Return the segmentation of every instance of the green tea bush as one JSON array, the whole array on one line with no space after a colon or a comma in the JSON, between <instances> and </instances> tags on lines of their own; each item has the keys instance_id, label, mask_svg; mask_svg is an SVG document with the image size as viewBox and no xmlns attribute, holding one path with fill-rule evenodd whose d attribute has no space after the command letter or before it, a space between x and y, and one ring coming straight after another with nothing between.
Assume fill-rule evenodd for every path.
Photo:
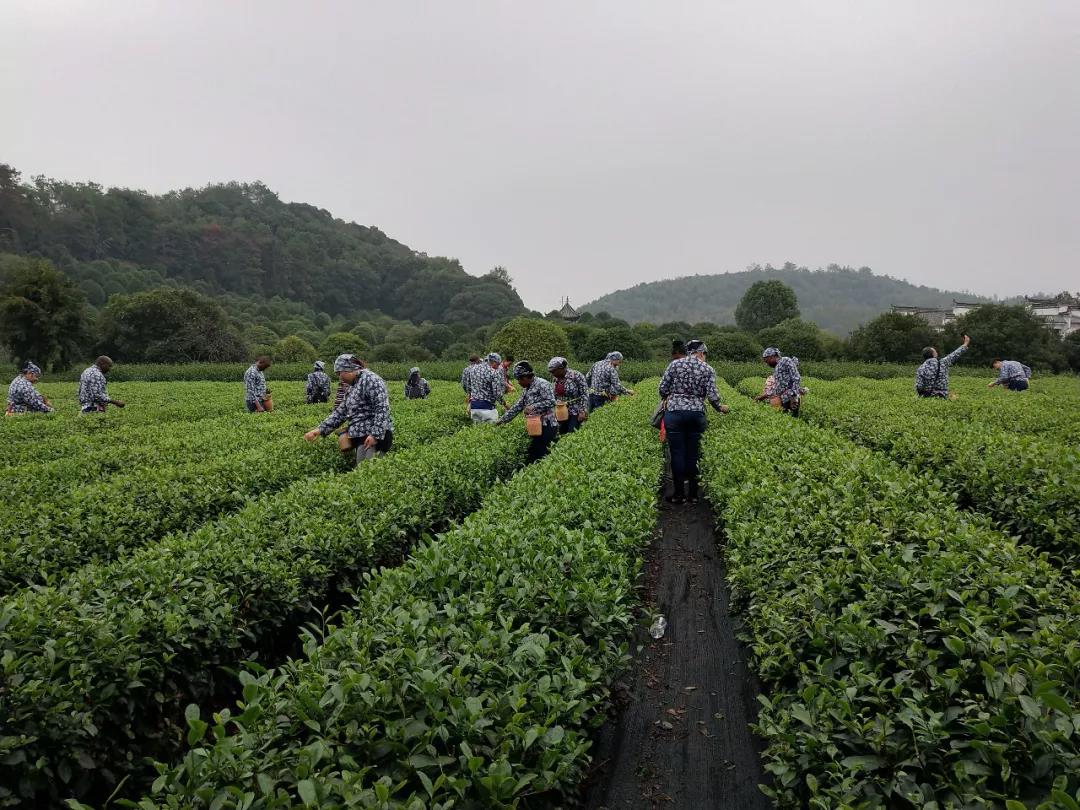
<instances>
[{"instance_id":1,"label":"green tea bush","mask_svg":"<svg viewBox=\"0 0 1080 810\"><path fill-rule=\"evenodd\" d=\"M185 531L217 515L241 508L256 494L276 491L300 478L348 468L330 441L311 446L302 441L302 433L325 417L326 405L320 408L301 406L297 411L252 415L215 426L221 438L188 462L171 466L167 457L151 460L144 466L116 474L100 482L87 483L38 503L30 513L11 511L0 517L0 594L24 585L45 582L91 560L111 560L170 532ZM395 437L401 447L424 442L456 430L466 423L458 394L446 385L433 400L397 403L392 410L399 422ZM29 468L27 481L47 474L47 470Z\"/></svg>"},{"instance_id":2,"label":"green tea bush","mask_svg":"<svg viewBox=\"0 0 1080 810\"><path fill-rule=\"evenodd\" d=\"M355 608L325 639L309 638L307 658L276 671L243 673L243 700L236 713L225 710L210 716L191 706L188 713L190 751L180 766L166 767L142 807L282 808L287 807L510 807L575 789L588 759L589 729L606 705L608 684L625 661L640 561L636 553L651 537L662 452L646 420L657 399L643 395L600 410L583 430L560 442L549 457L495 490L461 526L424 545L405 566L372 575Z\"/></svg>"},{"instance_id":3,"label":"green tea bush","mask_svg":"<svg viewBox=\"0 0 1080 810\"><path fill-rule=\"evenodd\" d=\"M966 390L958 401L918 399L912 394L893 394L887 386L838 383L812 384L803 412L808 420L833 429L861 444L879 450L914 469L931 473L964 505L990 516L1000 528L1074 566L1080 565L1080 450L1074 438L1080 434L1080 409L1076 397L1030 396L975 386ZM1025 435L1024 424L1042 432L1050 425L1049 435Z\"/></svg>"},{"instance_id":4,"label":"green tea bush","mask_svg":"<svg viewBox=\"0 0 1080 810\"><path fill-rule=\"evenodd\" d=\"M1080 715L1080 593L1068 577L1038 554L994 530L985 520L962 513L934 483L836 435L744 400L735 400L729 429L707 433L704 478L727 538L726 559L735 602L743 609L755 667L766 687L757 728L766 741L765 762L773 783L767 790L779 806L817 808L853 807L1072 808L1080 785L1080 742L1075 731Z\"/></svg>"},{"instance_id":5,"label":"green tea bush","mask_svg":"<svg viewBox=\"0 0 1080 810\"><path fill-rule=\"evenodd\" d=\"M0 700L5 733L0 737L0 803L23 800L31 807L70 796L100 801L127 775L138 777L145 755L170 756L184 737L182 708L186 702L221 699L232 678L225 669L251 657L273 664L273 651L331 597L358 583L363 572L398 559L417 539L475 508L489 487L523 463L525 438L521 431L470 427L455 436L415 443L412 447L360 465L354 472L302 481L277 494L259 498L239 512L189 534L175 534L111 564L88 565L54 587L24 590L0 603L0 648L3 664Z\"/></svg>"}]
</instances>

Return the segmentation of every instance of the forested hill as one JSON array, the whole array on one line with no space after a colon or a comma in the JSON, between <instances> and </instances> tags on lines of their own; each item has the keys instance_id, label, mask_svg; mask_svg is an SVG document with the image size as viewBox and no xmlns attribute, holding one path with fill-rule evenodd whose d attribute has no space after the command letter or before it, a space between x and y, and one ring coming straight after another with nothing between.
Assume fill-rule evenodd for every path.
<instances>
[{"instance_id":1,"label":"forested hill","mask_svg":"<svg viewBox=\"0 0 1080 810\"><path fill-rule=\"evenodd\" d=\"M583 310L595 313L604 311L632 322L666 323L671 321L733 323L735 310L743 294L754 282L777 279L792 287L796 293L802 317L839 336L845 336L857 326L888 310L891 305L951 306L953 299L983 301L988 299L967 293L955 292L914 285L902 280L873 274L869 268L853 269L830 265L828 269L812 271L789 263L782 268L755 267L743 272L714 275L700 275L647 283L608 294L584 306Z\"/></svg>"},{"instance_id":2,"label":"forested hill","mask_svg":"<svg viewBox=\"0 0 1080 810\"><path fill-rule=\"evenodd\" d=\"M188 286L205 293L228 293L259 299L282 297L332 315L374 310L398 319L442 323L485 323L524 311L523 303L503 273L470 276L456 260L430 257L392 239L375 228L345 222L312 205L284 202L262 183L230 183L157 195L131 190L39 178L24 183L15 169L0 163L0 252L47 257L82 287L92 305L101 306L111 294L136 292L167 284Z\"/></svg>"}]
</instances>

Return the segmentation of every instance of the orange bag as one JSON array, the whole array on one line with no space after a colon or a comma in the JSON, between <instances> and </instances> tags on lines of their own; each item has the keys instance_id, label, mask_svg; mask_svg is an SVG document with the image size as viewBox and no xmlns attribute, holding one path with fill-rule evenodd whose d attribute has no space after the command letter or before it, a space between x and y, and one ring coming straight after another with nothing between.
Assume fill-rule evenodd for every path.
<instances>
[{"instance_id":1,"label":"orange bag","mask_svg":"<svg viewBox=\"0 0 1080 810\"><path fill-rule=\"evenodd\" d=\"M556 420L560 422L568 421L569 417L569 411L568 404L564 401L557 401L556 403L555 412Z\"/></svg>"},{"instance_id":2,"label":"orange bag","mask_svg":"<svg viewBox=\"0 0 1080 810\"><path fill-rule=\"evenodd\" d=\"M338 442L339 450L344 454L352 452L354 447L351 437L346 433L339 434Z\"/></svg>"},{"instance_id":3,"label":"orange bag","mask_svg":"<svg viewBox=\"0 0 1080 810\"><path fill-rule=\"evenodd\" d=\"M526 429L528 436L537 437L542 435L543 429L541 418L539 415L526 416Z\"/></svg>"},{"instance_id":4,"label":"orange bag","mask_svg":"<svg viewBox=\"0 0 1080 810\"><path fill-rule=\"evenodd\" d=\"M267 412L271 412L273 409L273 403L272 398L268 393L262 402L264 410Z\"/></svg>"}]
</instances>

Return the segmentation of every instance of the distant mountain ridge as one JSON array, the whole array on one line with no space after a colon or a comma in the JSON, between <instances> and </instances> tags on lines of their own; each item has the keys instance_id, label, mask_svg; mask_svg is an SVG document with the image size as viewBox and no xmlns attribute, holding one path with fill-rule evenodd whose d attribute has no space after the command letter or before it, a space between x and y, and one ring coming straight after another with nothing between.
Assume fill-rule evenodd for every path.
<instances>
[{"instance_id":1,"label":"distant mountain ridge","mask_svg":"<svg viewBox=\"0 0 1080 810\"><path fill-rule=\"evenodd\" d=\"M920 306L951 306L954 299L987 303L994 299L965 292L941 290L874 273L867 267L856 269L831 265L825 269L813 270L787 263L782 268L755 266L741 272L711 275L698 275L644 283L605 295L583 306L580 310L595 313L604 311L633 323L646 322L657 324L674 321L699 322L708 321L720 324L733 324L735 309L746 290L756 281L779 280L790 286L797 294L801 317L840 337L895 305Z\"/></svg>"}]
</instances>

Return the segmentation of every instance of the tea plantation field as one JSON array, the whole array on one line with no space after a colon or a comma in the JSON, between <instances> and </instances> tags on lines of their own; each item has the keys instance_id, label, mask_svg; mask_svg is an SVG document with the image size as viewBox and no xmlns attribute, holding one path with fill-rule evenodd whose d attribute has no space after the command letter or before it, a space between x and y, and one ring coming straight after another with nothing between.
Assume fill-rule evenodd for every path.
<instances>
[{"instance_id":1,"label":"tea plantation field","mask_svg":"<svg viewBox=\"0 0 1080 810\"><path fill-rule=\"evenodd\" d=\"M656 531L664 454L648 419L657 403L656 380L643 380L636 396L605 407L537 464L526 467L523 420L499 429L469 424L459 385L438 380L428 401L403 401L401 382L390 383L395 451L351 470L332 441L302 442L330 406L304 404L302 382L273 381L274 413L247 415L237 382L111 382L109 392L130 404L96 418L76 415L71 381L41 385L61 413L1 420L0 537L0 806L190 808L452 808L573 806L590 769L593 732L613 710L612 685L635 661L634 629L649 621L641 605L642 554ZM779 808L1077 808L1080 778L1080 380L1038 379L1024 395L985 389L985 379L954 379L955 402L917 400L908 379L813 379L798 421L750 400L762 378L734 375L737 388L720 383L731 414L709 416L701 469L751 667L763 685L757 722L769 795Z\"/></svg>"}]
</instances>

